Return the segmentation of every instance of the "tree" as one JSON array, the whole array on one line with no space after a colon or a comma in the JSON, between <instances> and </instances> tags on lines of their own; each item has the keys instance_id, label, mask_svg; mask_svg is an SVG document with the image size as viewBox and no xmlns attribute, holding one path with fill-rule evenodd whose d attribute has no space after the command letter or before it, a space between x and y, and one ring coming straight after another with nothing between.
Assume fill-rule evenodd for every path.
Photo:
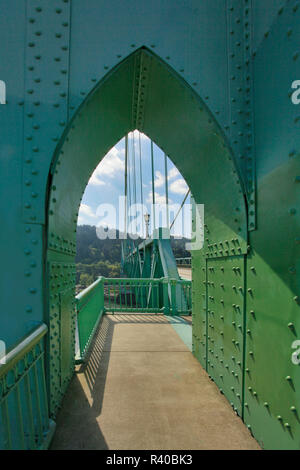
<instances>
[{"instance_id":1,"label":"tree","mask_svg":"<svg viewBox=\"0 0 300 470\"><path fill-rule=\"evenodd\" d=\"M93 281L93 277L90 275L86 273L82 273L80 276L80 285L84 287L88 287Z\"/></svg>"}]
</instances>

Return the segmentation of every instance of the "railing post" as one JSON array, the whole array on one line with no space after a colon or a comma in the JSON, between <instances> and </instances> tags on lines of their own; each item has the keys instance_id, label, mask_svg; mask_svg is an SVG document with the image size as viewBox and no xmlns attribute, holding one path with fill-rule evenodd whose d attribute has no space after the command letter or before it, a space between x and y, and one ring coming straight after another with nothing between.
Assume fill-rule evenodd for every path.
<instances>
[{"instance_id":1,"label":"railing post","mask_svg":"<svg viewBox=\"0 0 300 470\"><path fill-rule=\"evenodd\" d=\"M169 281L170 285L171 297L171 314L173 315L177 315L177 311L176 292L176 286L177 282L176 279L170 279Z\"/></svg>"},{"instance_id":2,"label":"railing post","mask_svg":"<svg viewBox=\"0 0 300 470\"><path fill-rule=\"evenodd\" d=\"M44 353L44 338L48 330L46 324L41 324L27 336L20 340L18 344L5 356L5 362L0 365L0 427L0 448L9 450L32 449L45 449L49 446L55 427L55 423L49 419L47 391L45 384Z\"/></svg>"},{"instance_id":3,"label":"railing post","mask_svg":"<svg viewBox=\"0 0 300 470\"><path fill-rule=\"evenodd\" d=\"M170 306L168 288L168 278L161 278L161 281L163 293L164 312L164 314L169 315L170 313Z\"/></svg>"}]
</instances>

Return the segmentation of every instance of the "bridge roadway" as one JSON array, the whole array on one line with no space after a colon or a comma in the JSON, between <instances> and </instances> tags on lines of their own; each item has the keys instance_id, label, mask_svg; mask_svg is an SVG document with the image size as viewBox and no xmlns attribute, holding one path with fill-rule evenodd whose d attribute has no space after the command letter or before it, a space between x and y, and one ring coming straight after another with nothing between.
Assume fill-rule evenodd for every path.
<instances>
[{"instance_id":1,"label":"bridge roadway","mask_svg":"<svg viewBox=\"0 0 300 470\"><path fill-rule=\"evenodd\" d=\"M188 280L192 280L192 271L190 266L179 266L181 265L177 266L178 271L179 275L182 279Z\"/></svg>"},{"instance_id":2,"label":"bridge roadway","mask_svg":"<svg viewBox=\"0 0 300 470\"><path fill-rule=\"evenodd\" d=\"M139 314L105 315L102 320L92 346L89 359L84 365L78 366L65 397L57 419L57 429L52 444L51 449L130 449L173 450L198 449L259 449L258 445L224 397L192 354L186 339L190 323L178 318L171 323L167 317L160 315ZM185 342L181 339L180 325L183 325Z\"/></svg>"}]
</instances>

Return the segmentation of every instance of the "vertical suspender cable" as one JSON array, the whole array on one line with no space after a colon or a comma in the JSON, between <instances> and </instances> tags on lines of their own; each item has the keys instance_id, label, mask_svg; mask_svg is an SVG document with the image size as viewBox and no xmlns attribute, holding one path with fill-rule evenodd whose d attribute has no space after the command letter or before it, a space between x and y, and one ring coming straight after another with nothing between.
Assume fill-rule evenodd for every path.
<instances>
[{"instance_id":1,"label":"vertical suspender cable","mask_svg":"<svg viewBox=\"0 0 300 470\"><path fill-rule=\"evenodd\" d=\"M168 155L164 154L165 172L165 189L166 207L166 225L168 228L169 224L169 215L168 196L168 167L167 156Z\"/></svg>"},{"instance_id":2,"label":"vertical suspender cable","mask_svg":"<svg viewBox=\"0 0 300 470\"><path fill-rule=\"evenodd\" d=\"M142 155L141 148L141 135L139 131L139 157L140 175L140 188L141 206L143 212L143 187L142 168L142 163L141 159ZM143 215L144 215L142 212L141 217L141 236L144 237L144 224Z\"/></svg>"},{"instance_id":3,"label":"vertical suspender cable","mask_svg":"<svg viewBox=\"0 0 300 470\"><path fill-rule=\"evenodd\" d=\"M128 225L127 223L128 230L129 232L129 216L131 204L131 169L130 154L128 142L127 140L128 149L127 147L128 165L128 208L127 215ZM129 247L129 242L128 245Z\"/></svg>"},{"instance_id":4,"label":"vertical suspender cable","mask_svg":"<svg viewBox=\"0 0 300 470\"><path fill-rule=\"evenodd\" d=\"M154 172L154 163L153 146L153 142L151 139L151 160L152 178L152 195L153 213L153 227L152 232L155 228L155 197Z\"/></svg>"},{"instance_id":5,"label":"vertical suspender cable","mask_svg":"<svg viewBox=\"0 0 300 470\"><path fill-rule=\"evenodd\" d=\"M170 230L171 230L177 218L185 203L187 198L190 193L190 189L189 188L185 196L177 213L170 226Z\"/></svg>"},{"instance_id":6,"label":"vertical suspender cable","mask_svg":"<svg viewBox=\"0 0 300 470\"><path fill-rule=\"evenodd\" d=\"M136 167L135 148L135 144L134 131L132 134L132 151L133 169L133 193L134 203L136 206L137 201L136 184ZM137 232L137 222L135 218L135 228Z\"/></svg>"},{"instance_id":7,"label":"vertical suspender cable","mask_svg":"<svg viewBox=\"0 0 300 470\"><path fill-rule=\"evenodd\" d=\"M124 190L125 195L124 208L124 230L126 238L125 241L126 241L125 245L127 248L127 183L128 155L128 135L126 135L125 138L125 171Z\"/></svg>"}]
</instances>

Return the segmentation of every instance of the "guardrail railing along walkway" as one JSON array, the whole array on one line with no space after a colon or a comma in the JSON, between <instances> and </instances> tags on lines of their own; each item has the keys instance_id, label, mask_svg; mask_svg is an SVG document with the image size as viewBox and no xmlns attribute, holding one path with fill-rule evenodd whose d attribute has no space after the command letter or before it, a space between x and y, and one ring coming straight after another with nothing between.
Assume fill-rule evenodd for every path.
<instances>
[{"instance_id":1,"label":"guardrail railing along walkway","mask_svg":"<svg viewBox=\"0 0 300 470\"><path fill-rule=\"evenodd\" d=\"M47 332L46 324L42 324L31 333L23 339L1 360L0 371L0 449L11 450L23 450L46 449L50 443L56 424L49 418L47 393L45 379L44 356L44 338Z\"/></svg>"},{"instance_id":2,"label":"guardrail railing along walkway","mask_svg":"<svg viewBox=\"0 0 300 470\"><path fill-rule=\"evenodd\" d=\"M100 277L91 285L76 296L77 321L76 362L83 362L97 327L101 318L104 313L148 313L172 315L190 315L192 307L191 294L191 281L163 278L108 278Z\"/></svg>"}]
</instances>

